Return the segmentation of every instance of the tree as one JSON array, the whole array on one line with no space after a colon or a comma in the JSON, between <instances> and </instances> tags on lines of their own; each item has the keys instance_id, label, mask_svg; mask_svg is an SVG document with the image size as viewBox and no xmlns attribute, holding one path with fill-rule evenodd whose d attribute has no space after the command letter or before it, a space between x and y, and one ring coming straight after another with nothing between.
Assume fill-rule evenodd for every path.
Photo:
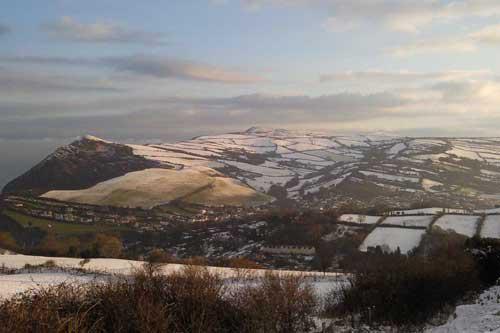
<instances>
[{"instance_id":1,"label":"tree","mask_svg":"<svg viewBox=\"0 0 500 333\"><path fill-rule=\"evenodd\" d=\"M107 235L97 235L95 244L98 255L102 257L111 258L118 258L121 254L123 249L123 245L121 241L118 237Z\"/></svg>"},{"instance_id":2,"label":"tree","mask_svg":"<svg viewBox=\"0 0 500 333\"><path fill-rule=\"evenodd\" d=\"M18 249L18 245L16 241L10 232L0 232L0 248L16 251Z\"/></svg>"},{"instance_id":3,"label":"tree","mask_svg":"<svg viewBox=\"0 0 500 333\"><path fill-rule=\"evenodd\" d=\"M38 246L38 250L44 254L51 256L53 256L61 254L60 251L60 245L53 232L49 231L45 237Z\"/></svg>"},{"instance_id":4,"label":"tree","mask_svg":"<svg viewBox=\"0 0 500 333\"><path fill-rule=\"evenodd\" d=\"M332 264L333 260L335 257L335 246L330 242L324 242L317 246L316 249L316 262L318 266L318 267L322 272L326 272L326 271Z\"/></svg>"},{"instance_id":5,"label":"tree","mask_svg":"<svg viewBox=\"0 0 500 333\"><path fill-rule=\"evenodd\" d=\"M146 260L150 263L156 264L165 263L169 263L173 261L173 258L167 253L162 249L153 249L149 254Z\"/></svg>"}]
</instances>

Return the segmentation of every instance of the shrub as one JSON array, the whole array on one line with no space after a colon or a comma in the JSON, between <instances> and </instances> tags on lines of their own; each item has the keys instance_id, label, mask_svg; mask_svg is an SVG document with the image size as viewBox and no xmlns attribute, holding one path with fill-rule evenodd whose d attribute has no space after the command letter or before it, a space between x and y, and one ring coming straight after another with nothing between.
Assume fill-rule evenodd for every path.
<instances>
[{"instance_id":1,"label":"shrub","mask_svg":"<svg viewBox=\"0 0 500 333\"><path fill-rule=\"evenodd\" d=\"M230 293L228 287L219 276L209 273L206 268L188 267L182 271L167 276L160 274L155 265L149 265L143 270L138 272L130 278L116 277L109 280L83 285L62 284L57 286L34 290L4 301L0 303L0 332L48 332L209 332L307 332L313 325L311 317L314 310L315 300L310 288L299 278L280 278L276 276L266 276L258 285L236 288Z\"/></svg>"},{"instance_id":2,"label":"shrub","mask_svg":"<svg viewBox=\"0 0 500 333\"><path fill-rule=\"evenodd\" d=\"M243 289L238 296L238 301L243 312L249 317L245 325L246 332L272 332L276 333L297 332L308 332L314 328L314 323L312 318L315 312L317 303L312 289L310 285L305 283L303 277L293 276L280 277L274 274L266 274L261 283L254 287L250 286Z\"/></svg>"},{"instance_id":3,"label":"shrub","mask_svg":"<svg viewBox=\"0 0 500 333\"><path fill-rule=\"evenodd\" d=\"M448 305L454 303L465 295L469 291L476 290L480 284L473 258L462 251L453 256L443 255L428 257L415 256L411 257L392 255L368 255L363 262L363 267L353 274L348 286L332 292L327 301L327 309L331 314L342 315L358 315L362 322L373 322L387 324L418 324L424 322Z\"/></svg>"}]
</instances>

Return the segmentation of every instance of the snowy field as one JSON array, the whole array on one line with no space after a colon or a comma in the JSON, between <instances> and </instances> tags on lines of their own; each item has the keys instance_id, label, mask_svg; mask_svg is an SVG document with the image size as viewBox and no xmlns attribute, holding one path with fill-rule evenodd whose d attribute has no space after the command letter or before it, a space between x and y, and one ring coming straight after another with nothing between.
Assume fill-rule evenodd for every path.
<instances>
[{"instance_id":1,"label":"snowy field","mask_svg":"<svg viewBox=\"0 0 500 333\"><path fill-rule=\"evenodd\" d=\"M11 297L18 293L40 288L48 287L64 283L66 284L83 283L88 283L99 279L96 275L88 274L78 274L59 272L42 272L38 273L24 273L18 274L0 275L0 299Z\"/></svg>"},{"instance_id":2,"label":"snowy field","mask_svg":"<svg viewBox=\"0 0 500 333\"><path fill-rule=\"evenodd\" d=\"M434 216L425 215L421 216L390 216L385 219L382 223L382 225L395 225L405 227L424 227L424 228L428 227L434 218Z\"/></svg>"},{"instance_id":3,"label":"snowy field","mask_svg":"<svg viewBox=\"0 0 500 333\"><path fill-rule=\"evenodd\" d=\"M434 225L434 227L438 227L446 231L451 230L459 234L464 235L468 237L473 237L475 234L478 226L479 216L461 215L456 215L448 214L440 217Z\"/></svg>"},{"instance_id":4,"label":"snowy field","mask_svg":"<svg viewBox=\"0 0 500 333\"><path fill-rule=\"evenodd\" d=\"M483 238L495 238L500 239L500 215L487 215L482 228L480 236Z\"/></svg>"},{"instance_id":5,"label":"snowy field","mask_svg":"<svg viewBox=\"0 0 500 333\"><path fill-rule=\"evenodd\" d=\"M399 246L399 248L402 254L406 254L418 246L422 238L426 231L422 229L411 229L387 227L376 227L365 239L359 249L361 251L366 252L371 247L381 246L383 248L388 248L385 250L396 251Z\"/></svg>"},{"instance_id":6,"label":"snowy field","mask_svg":"<svg viewBox=\"0 0 500 333\"><path fill-rule=\"evenodd\" d=\"M375 224L382 218L379 216L373 216L354 214L343 214L345 215L341 215L338 219L339 222L343 222L359 224L363 224L370 225Z\"/></svg>"},{"instance_id":7,"label":"snowy field","mask_svg":"<svg viewBox=\"0 0 500 333\"><path fill-rule=\"evenodd\" d=\"M0 298L9 297L17 293L35 288L45 287L62 283L84 283L98 280L102 280L111 275L129 275L143 267L144 262L139 261L116 259L91 259L84 265L82 259L76 258L49 257L17 255L0 255L0 266L13 269L21 269L27 264L35 266L45 264L48 260L52 261L59 267L69 269L83 269L89 273L79 273L66 271L56 268L52 271L46 271L16 274L0 275ZM217 267L206 267L209 272L217 274L231 283L237 279L243 278L251 282L256 278L263 277L266 273L271 272L284 276L288 275L303 276L311 283L318 295L324 295L334 288L345 282L345 275L336 273L329 273L296 271L253 269L237 269ZM187 266L176 264L167 264L161 267L164 274L179 272Z\"/></svg>"},{"instance_id":8,"label":"snowy field","mask_svg":"<svg viewBox=\"0 0 500 333\"><path fill-rule=\"evenodd\" d=\"M435 215L440 213L455 214L464 214L466 210L460 209L447 208L437 207L434 207L430 208L422 208L418 209L402 210L388 212L392 215L420 215L418 214L427 215Z\"/></svg>"}]
</instances>

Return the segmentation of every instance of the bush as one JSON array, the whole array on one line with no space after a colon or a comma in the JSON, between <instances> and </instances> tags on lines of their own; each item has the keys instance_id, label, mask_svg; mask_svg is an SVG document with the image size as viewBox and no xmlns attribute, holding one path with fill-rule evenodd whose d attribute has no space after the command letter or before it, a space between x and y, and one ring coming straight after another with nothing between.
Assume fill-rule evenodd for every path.
<instances>
[{"instance_id":1,"label":"bush","mask_svg":"<svg viewBox=\"0 0 500 333\"><path fill-rule=\"evenodd\" d=\"M467 249L475 259L478 269L481 282L488 286L490 286L498 282L500 275L500 241L497 239L480 239L475 237L467 240L466 245Z\"/></svg>"},{"instance_id":2,"label":"bush","mask_svg":"<svg viewBox=\"0 0 500 333\"><path fill-rule=\"evenodd\" d=\"M248 316L245 326L246 332L263 332L276 333L299 332L308 332L314 328L313 316L315 312L317 303L311 286L305 283L303 278L296 276L292 276L280 277L274 274L266 274L262 281L262 283L254 287L245 287L238 296L238 301L243 312Z\"/></svg>"},{"instance_id":3,"label":"bush","mask_svg":"<svg viewBox=\"0 0 500 333\"><path fill-rule=\"evenodd\" d=\"M363 267L353 274L347 287L331 293L327 302L327 310L332 314L340 315L359 316L362 322L386 324L419 324L424 322L448 305L452 305L470 291L476 290L479 286L479 281L474 261L471 257L462 251L451 256L444 255L425 257L416 256L410 257L394 255L368 255L363 262Z\"/></svg>"},{"instance_id":4,"label":"bush","mask_svg":"<svg viewBox=\"0 0 500 333\"><path fill-rule=\"evenodd\" d=\"M145 269L137 273L131 278L121 278L115 277L107 281L83 285L62 284L44 289L34 290L4 301L0 305L0 332L9 332L152 332L307 332L313 325L311 319L314 309L315 300L310 288L299 278L281 278L274 276L267 276L254 286L235 288L230 292L229 288L219 276L209 273L207 269L190 267L180 272L166 276L159 273L153 265L148 265Z\"/></svg>"}]
</instances>

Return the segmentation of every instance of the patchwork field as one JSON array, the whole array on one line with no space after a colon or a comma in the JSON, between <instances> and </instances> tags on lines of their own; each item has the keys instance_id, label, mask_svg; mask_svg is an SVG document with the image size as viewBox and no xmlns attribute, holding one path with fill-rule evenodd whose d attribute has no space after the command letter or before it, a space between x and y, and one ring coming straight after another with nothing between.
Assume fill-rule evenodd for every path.
<instances>
[{"instance_id":1,"label":"patchwork field","mask_svg":"<svg viewBox=\"0 0 500 333\"><path fill-rule=\"evenodd\" d=\"M427 228L430 224L434 218L434 216L390 216L385 219L382 223L382 225L392 225L404 227L418 227Z\"/></svg>"},{"instance_id":2,"label":"patchwork field","mask_svg":"<svg viewBox=\"0 0 500 333\"><path fill-rule=\"evenodd\" d=\"M480 236L483 238L493 238L500 239L500 215L488 215L485 219L481 232Z\"/></svg>"},{"instance_id":3,"label":"patchwork field","mask_svg":"<svg viewBox=\"0 0 500 333\"><path fill-rule=\"evenodd\" d=\"M393 252L399 249L403 255L418 247L422 238L426 231L422 229L413 229L386 227L376 227L365 239L360 247L360 251L366 252L371 247L381 246L383 251Z\"/></svg>"},{"instance_id":4,"label":"patchwork field","mask_svg":"<svg viewBox=\"0 0 500 333\"><path fill-rule=\"evenodd\" d=\"M438 219L434 226L446 231L450 230L468 237L473 237L477 230L479 220L479 216L459 215L455 215L450 214L442 216Z\"/></svg>"},{"instance_id":5,"label":"patchwork field","mask_svg":"<svg viewBox=\"0 0 500 333\"><path fill-rule=\"evenodd\" d=\"M379 216L370 216L366 215L350 214L343 214L345 215L341 215L338 219L339 222L344 222L358 224L363 224L370 225L375 224L382 218Z\"/></svg>"}]
</instances>

